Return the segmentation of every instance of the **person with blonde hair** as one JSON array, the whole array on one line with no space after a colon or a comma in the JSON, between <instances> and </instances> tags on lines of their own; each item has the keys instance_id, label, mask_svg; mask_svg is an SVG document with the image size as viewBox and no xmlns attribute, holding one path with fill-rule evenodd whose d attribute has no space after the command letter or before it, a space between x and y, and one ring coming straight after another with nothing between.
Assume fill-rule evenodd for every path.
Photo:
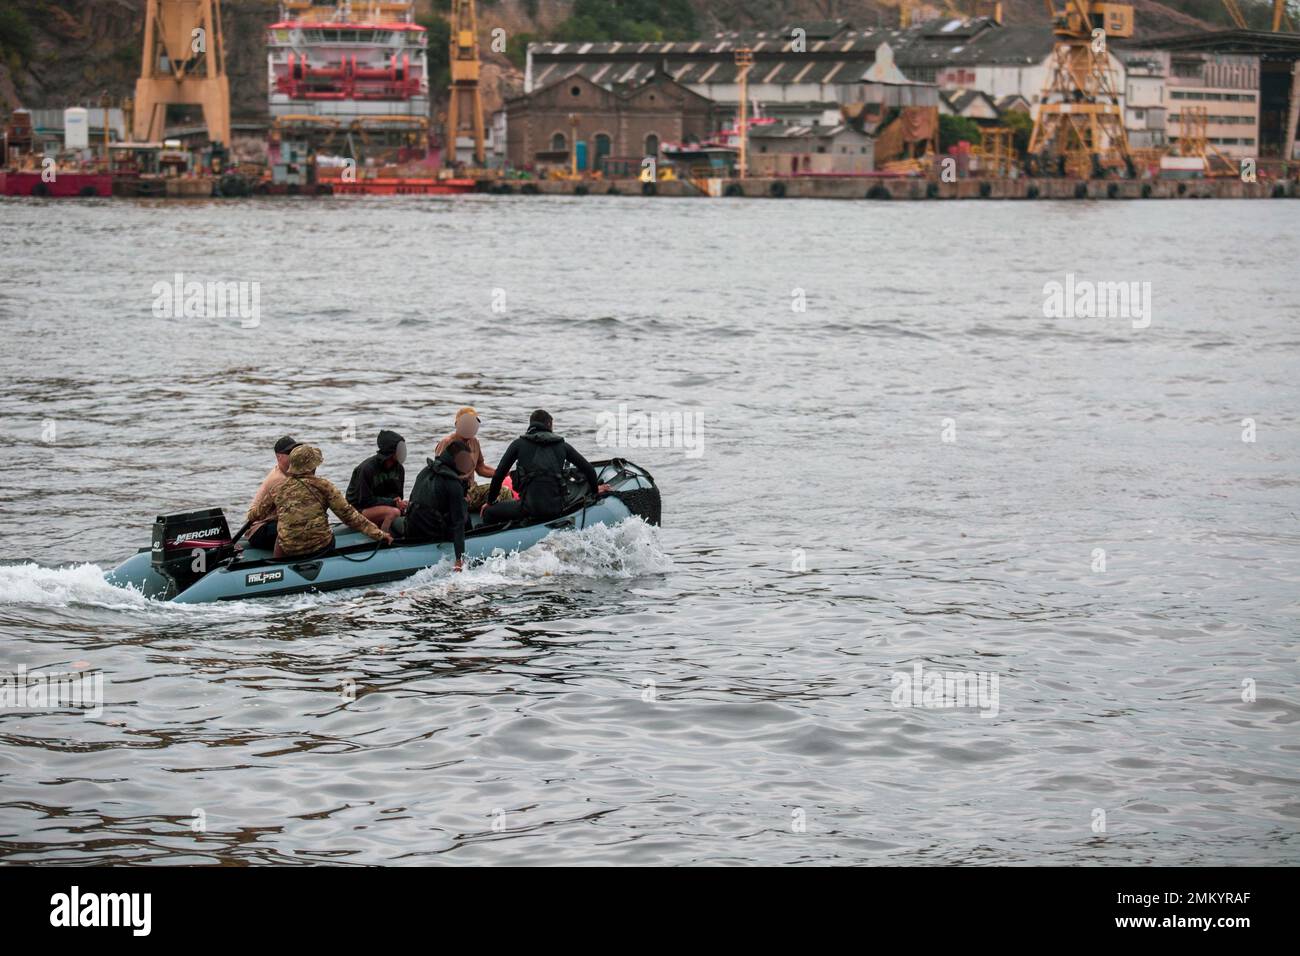
<instances>
[{"instance_id":1,"label":"person with blonde hair","mask_svg":"<svg viewBox=\"0 0 1300 956\"><path fill-rule=\"evenodd\" d=\"M497 470L487 463L477 436L481 420L475 408L467 405L459 409L456 414L454 431L440 440L435 448L435 458L441 455L456 439L465 442L473 459L473 468L467 477L467 507L473 513L477 513L488 501L488 485L477 483L476 476L493 479Z\"/></svg>"}]
</instances>

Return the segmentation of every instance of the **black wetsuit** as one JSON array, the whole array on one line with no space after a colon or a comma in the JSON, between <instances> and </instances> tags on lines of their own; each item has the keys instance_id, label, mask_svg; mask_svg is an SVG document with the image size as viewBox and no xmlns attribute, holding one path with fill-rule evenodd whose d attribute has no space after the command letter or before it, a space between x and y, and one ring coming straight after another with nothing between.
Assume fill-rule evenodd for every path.
<instances>
[{"instance_id":1,"label":"black wetsuit","mask_svg":"<svg viewBox=\"0 0 1300 956\"><path fill-rule=\"evenodd\" d=\"M394 460L389 464L390 454L379 452L364 461L354 469L345 494L346 501L359 511L378 505L395 507L395 500L403 496L405 484L405 474L403 465Z\"/></svg>"},{"instance_id":2,"label":"black wetsuit","mask_svg":"<svg viewBox=\"0 0 1300 956\"><path fill-rule=\"evenodd\" d=\"M468 510L465 498L467 486L450 462L452 456L445 452L434 459L429 459L415 480L406 517L405 532L407 540L453 541L456 560L460 560L464 552L465 532L468 521Z\"/></svg>"},{"instance_id":3,"label":"black wetsuit","mask_svg":"<svg viewBox=\"0 0 1300 956\"><path fill-rule=\"evenodd\" d=\"M521 498L490 504L484 516L485 524L529 518L545 519L555 517L562 513L567 494L562 470L566 461L576 466L588 481L593 495L597 491L599 479L592 465L561 437L535 424L528 431L510 444L496 469L488 491L488 501L494 501L508 472L515 467L514 488Z\"/></svg>"}]
</instances>

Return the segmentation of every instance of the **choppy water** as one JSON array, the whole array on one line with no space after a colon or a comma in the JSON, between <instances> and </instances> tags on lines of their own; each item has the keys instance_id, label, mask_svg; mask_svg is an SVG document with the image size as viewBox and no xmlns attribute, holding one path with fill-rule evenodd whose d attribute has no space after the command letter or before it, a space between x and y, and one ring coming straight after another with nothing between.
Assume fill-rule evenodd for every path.
<instances>
[{"instance_id":1,"label":"choppy water","mask_svg":"<svg viewBox=\"0 0 1300 956\"><path fill-rule=\"evenodd\" d=\"M0 859L52 863L1296 863L1300 814L1296 687L1300 612L1299 206L1289 202L928 204L473 198L172 205L0 202L0 517L0 669L99 670L106 680L102 716L0 710ZM592 458L601 411L701 413L703 449L623 449L657 475L665 496L665 526L587 530L453 578L444 567L380 589L222 606L161 606L104 586L98 574L146 542L154 514L216 504L238 515L270 463L269 442L286 430L324 446L326 476L342 484L381 426L402 430L417 462L463 402L481 409L487 453L497 455L537 404ZM1152 321L1043 318L1043 284L1066 277L1152 283ZM154 282L186 279L259 281L261 320L154 318ZM922 668L998 677L997 711L894 707L892 674Z\"/></svg>"}]
</instances>

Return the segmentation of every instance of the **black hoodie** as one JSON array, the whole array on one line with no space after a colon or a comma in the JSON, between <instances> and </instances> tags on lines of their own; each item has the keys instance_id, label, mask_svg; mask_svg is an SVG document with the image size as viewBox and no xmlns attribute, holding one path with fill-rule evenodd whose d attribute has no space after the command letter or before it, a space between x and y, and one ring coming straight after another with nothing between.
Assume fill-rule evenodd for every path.
<instances>
[{"instance_id":1,"label":"black hoodie","mask_svg":"<svg viewBox=\"0 0 1300 956\"><path fill-rule=\"evenodd\" d=\"M599 480L594 467L560 436L554 434L541 425L531 425L526 433L511 443L497 467L488 492L488 502L495 501L505 477L512 467L516 467L515 489L521 496L524 510L530 517L547 518L559 515L563 510L566 497L563 468L566 461L575 465L587 480L594 495L598 490Z\"/></svg>"},{"instance_id":2,"label":"black hoodie","mask_svg":"<svg viewBox=\"0 0 1300 956\"><path fill-rule=\"evenodd\" d=\"M412 540L453 540L456 559L460 560L464 552L464 537L468 519L468 510L465 498L467 484L454 467L454 454L447 448L442 454L433 459L426 459L426 466L418 475L413 486L407 517L407 537Z\"/></svg>"},{"instance_id":3,"label":"black hoodie","mask_svg":"<svg viewBox=\"0 0 1300 956\"><path fill-rule=\"evenodd\" d=\"M388 460L394 453L401 438L394 432L380 432L380 451L364 461L354 469L346 493L347 502L359 511L376 505L395 506L395 500L403 496L405 484L404 466L395 460L388 464ZM393 435L398 440L385 444L384 437Z\"/></svg>"}]
</instances>

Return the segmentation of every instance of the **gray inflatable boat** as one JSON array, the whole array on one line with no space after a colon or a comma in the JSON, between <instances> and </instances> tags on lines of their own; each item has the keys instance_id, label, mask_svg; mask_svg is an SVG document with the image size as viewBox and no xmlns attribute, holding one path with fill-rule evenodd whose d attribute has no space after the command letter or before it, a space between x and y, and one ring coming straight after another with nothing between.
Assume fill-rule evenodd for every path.
<instances>
[{"instance_id":1,"label":"gray inflatable boat","mask_svg":"<svg viewBox=\"0 0 1300 956\"><path fill-rule=\"evenodd\" d=\"M237 547L221 508L157 517L151 543L104 576L111 585L134 588L153 599L183 603L200 603L342 589L398 580L454 557L451 542L396 543L385 547L344 526L335 526L336 547L328 553L308 559L274 559L270 551ZM468 560L528 549L556 530L579 529L598 524L615 524L635 516L657 526L661 516L660 494L649 472L621 458L591 463L611 492L592 498L581 476L571 472L569 505L561 516L544 521L481 525L478 515L470 516L474 526L466 533L465 554Z\"/></svg>"}]
</instances>

